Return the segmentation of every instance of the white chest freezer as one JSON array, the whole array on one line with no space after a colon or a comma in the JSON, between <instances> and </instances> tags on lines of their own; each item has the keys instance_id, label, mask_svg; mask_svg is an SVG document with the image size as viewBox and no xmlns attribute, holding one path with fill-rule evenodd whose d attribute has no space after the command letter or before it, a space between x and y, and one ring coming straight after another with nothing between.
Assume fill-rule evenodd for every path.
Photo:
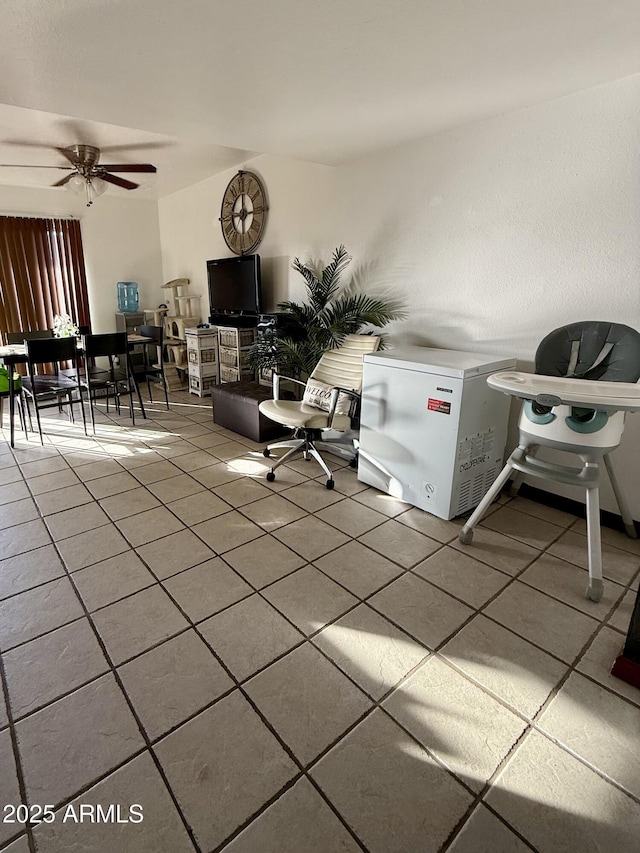
<instances>
[{"instance_id":1,"label":"white chest freezer","mask_svg":"<svg viewBox=\"0 0 640 853\"><path fill-rule=\"evenodd\" d=\"M365 483L444 519L450 519L476 507L502 468L511 398L487 386L487 376L497 371L515 369L516 359L467 352L419 347L405 347L364 355L364 364L358 466L358 478Z\"/></svg>"}]
</instances>

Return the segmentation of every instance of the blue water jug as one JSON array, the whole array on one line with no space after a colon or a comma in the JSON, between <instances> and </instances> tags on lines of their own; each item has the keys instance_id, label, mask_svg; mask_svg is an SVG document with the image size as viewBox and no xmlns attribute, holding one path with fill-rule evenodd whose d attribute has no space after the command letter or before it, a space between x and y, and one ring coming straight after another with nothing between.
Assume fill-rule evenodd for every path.
<instances>
[{"instance_id":1,"label":"blue water jug","mask_svg":"<svg viewBox=\"0 0 640 853\"><path fill-rule=\"evenodd\" d=\"M121 312L137 312L139 303L138 288L137 282L124 282L122 281L117 283L117 287L118 307Z\"/></svg>"}]
</instances>

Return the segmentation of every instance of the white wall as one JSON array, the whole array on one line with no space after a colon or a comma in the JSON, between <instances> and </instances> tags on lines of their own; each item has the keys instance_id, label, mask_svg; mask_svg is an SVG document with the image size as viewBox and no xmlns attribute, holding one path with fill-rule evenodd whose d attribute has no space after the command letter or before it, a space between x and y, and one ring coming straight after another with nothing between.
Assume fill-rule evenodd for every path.
<instances>
[{"instance_id":1,"label":"white wall","mask_svg":"<svg viewBox=\"0 0 640 853\"><path fill-rule=\"evenodd\" d=\"M288 267L293 256L330 258L332 249L343 241L354 256L352 270L366 292L404 301L408 317L390 328L391 341L514 355L528 369L538 343L549 330L579 319L606 319L640 327L640 168L639 75L365 158L334 169L263 156L245 165L264 178L271 204L265 238L259 250L272 279L273 301L303 296L303 287ZM206 297L205 260L230 254L222 240L217 216L231 171L161 200L159 205L164 279L188 275L199 293ZM630 418L622 449L617 452L618 466L636 518L640 518L640 415ZM610 494L603 505L615 509ZM517 439L512 425L510 444Z\"/></svg>"},{"instance_id":2,"label":"white wall","mask_svg":"<svg viewBox=\"0 0 640 853\"><path fill-rule=\"evenodd\" d=\"M117 309L117 281L138 281L141 307L156 307L160 300L158 288L162 282L162 272L157 205L155 201L131 199L107 193L96 200L88 210L82 200L63 190L24 188L0 186L0 215L73 216L80 219L83 241L92 326L95 333L115 331L115 313Z\"/></svg>"}]
</instances>

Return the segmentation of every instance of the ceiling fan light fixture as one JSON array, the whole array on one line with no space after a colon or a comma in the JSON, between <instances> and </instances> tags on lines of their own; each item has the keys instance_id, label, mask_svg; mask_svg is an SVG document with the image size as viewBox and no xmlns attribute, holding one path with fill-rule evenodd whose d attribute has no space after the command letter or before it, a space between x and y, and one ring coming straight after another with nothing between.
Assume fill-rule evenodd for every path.
<instances>
[{"instance_id":1,"label":"ceiling fan light fixture","mask_svg":"<svg viewBox=\"0 0 640 853\"><path fill-rule=\"evenodd\" d=\"M85 186L86 182L84 178L79 174L75 174L70 177L65 186L70 191L77 195L85 192Z\"/></svg>"},{"instance_id":2,"label":"ceiling fan light fixture","mask_svg":"<svg viewBox=\"0 0 640 853\"><path fill-rule=\"evenodd\" d=\"M86 204L88 207L92 205L95 198L103 194L108 188L108 183L98 176L75 174L68 181L66 185L69 190L77 195L85 192L86 200Z\"/></svg>"}]
</instances>

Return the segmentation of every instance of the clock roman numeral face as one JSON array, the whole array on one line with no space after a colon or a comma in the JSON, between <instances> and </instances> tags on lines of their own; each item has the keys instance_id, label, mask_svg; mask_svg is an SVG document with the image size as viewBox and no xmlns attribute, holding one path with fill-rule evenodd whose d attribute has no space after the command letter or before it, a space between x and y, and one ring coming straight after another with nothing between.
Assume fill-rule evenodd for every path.
<instances>
[{"instance_id":1,"label":"clock roman numeral face","mask_svg":"<svg viewBox=\"0 0 640 853\"><path fill-rule=\"evenodd\" d=\"M262 238L266 224L266 214L268 209L265 190L259 178L252 172L239 171L229 183L223 196L220 219L224 239L231 251L237 254L243 254L251 252L256 248Z\"/></svg>"}]
</instances>

